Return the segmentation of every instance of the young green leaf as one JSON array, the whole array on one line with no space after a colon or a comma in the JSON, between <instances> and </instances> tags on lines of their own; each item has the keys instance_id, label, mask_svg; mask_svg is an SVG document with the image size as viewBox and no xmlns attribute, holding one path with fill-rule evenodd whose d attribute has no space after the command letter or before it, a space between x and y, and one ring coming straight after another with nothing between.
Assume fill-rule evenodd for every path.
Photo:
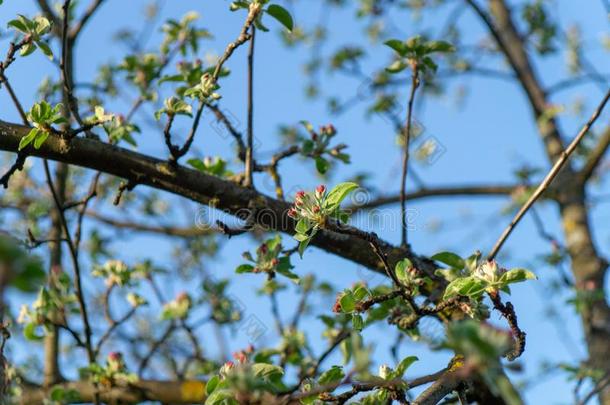
<instances>
[{"instance_id":1,"label":"young green leaf","mask_svg":"<svg viewBox=\"0 0 610 405\"><path fill-rule=\"evenodd\" d=\"M399 55L404 57L407 53L408 52L408 48L406 44L402 41L396 39L392 39L384 42L384 44L388 46L398 53Z\"/></svg>"},{"instance_id":2,"label":"young green leaf","mask_svg":"<svg viewBox=\"0 0 610 405\"><path fill-rule=\"evenodd\" d=\"M318 385L324 386L334 384L339 382L346 376L341 366L334 365L328 370L322 373L318 379Z\"/></svg>"},{"instance_id":3,"label":"young green leaf","mask_svg":"<svg viewBox=\"0 0 610 405\"><path fill-rule=\"evenodd\" d=\"M359 187L356 183L350 182L345 182L337 185L330 191L325 201L325 208L329 210L334 210L338 208L341 203L349 193L353 191Z\"/></svg>"},{"instance_id":4,"label":"young green leaf","mask_svg":"<svg viewBox=\"0 0 610 405\"><path fill-rule=\"evenodd\" d=\"M510 284L524 281L530 279L536 279L535 274L528 270L521 268L516 268L508 271L502 275L500 279L500 283Z\"/></svg>"},{"instance_id":5,"label":"young green leaf","mask_svg":"<svg viewBox=\"0 0 610 405\"><path fill-rule=\"evenodd\" d=\"M289 12L283 7L278 5L272 4L264 11L268 14L274 18L283 25L290 31L292 31L294 27L293 19Z\"/></svg>"},{"instance_id":6,"label":"young green leaf","mask_svg":"<svg viewBox=\"0 0 610 405\"><path fill-rule=\"evenodd\" d=\"M465 267L465 263L463 259L459 256L451 252L441 252L432 256L431 259L441 262L448 265L453 268L460 270Z\"/></svg>"},{"instance_id":7,"label":"young green leaf","mask_svg":"<svg viewBox=\"0 0 610 405\"><path fill-rule=\"evenodd\" d=\"M396 368L394 372L395 374L395 378L403 378L403 376L407 369L415 362L419 360L417 356L408 356L401 361Z\"/></svg>"}]
</instances>

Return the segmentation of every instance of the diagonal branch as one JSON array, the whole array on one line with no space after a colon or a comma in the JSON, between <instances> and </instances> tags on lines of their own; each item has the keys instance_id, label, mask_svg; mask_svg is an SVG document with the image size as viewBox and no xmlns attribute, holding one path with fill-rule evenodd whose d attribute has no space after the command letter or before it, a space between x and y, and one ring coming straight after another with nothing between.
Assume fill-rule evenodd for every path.
<instances>
[{"instance_id":1,"label":"diagonal branch","mask_svg":"<svg viewBox=\"0 0 610 405\"><path fill-rule=\"evenodd\" d=\"M558 174L567 163L570 156L576 149L581 141L589 131L602 112L610 97L610 89L586 124L582 128L570 144L565 151L563 151L547 175L528 200L521 208L508 226L504 231L494 246L488 257L488 260L493 260L513 230L526 213L547 189Z\"/></svg>"}]
</instances>

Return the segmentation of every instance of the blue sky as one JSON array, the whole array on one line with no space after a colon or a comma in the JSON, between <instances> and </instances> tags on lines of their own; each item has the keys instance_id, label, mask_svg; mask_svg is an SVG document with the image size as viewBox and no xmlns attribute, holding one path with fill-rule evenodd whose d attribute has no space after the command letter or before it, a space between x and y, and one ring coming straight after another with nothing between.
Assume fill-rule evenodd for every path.
<instances>
[{"instance_id":1,"label":"blue sky","mask_svg":"<svg viewBox=\"0 0 610 405\"><path fill-rule=\"evenodd\" d=\"M515 84L492 79L464 76L453 79L444 96L428 98L418 105L416 117L443 146L445 153L432 165L415 165L415 169L429 187L436 185L498 183L514 181L513 171L528 162L544 168L548 167L525 97ZM278 148L278 126L309 119L316 126L331 122L340 130L336 141L349 143L352 165L340 167L327 183L331 185L362 171L374 173L373 184L382 191L395 192L399 189L400 150L396 147L392 127L379 116L364 118L364 110L361 104L341 116L332 116L323 102L311 102L304 97L301 71L310 51L306 48L286 49L281 45L277 26L269 21L272 31L257 36L255 96L255 134L260 144L258 152L263 155ZM540 279L513 288L513 300L522 327L528 334L527 349L521 360L525 371L518 379L536 376L542 362L579 361L585 353L576 316L564 302L566 297L556 297L552 303L545 298L548 284L557 278L552 269L542 267L533 259L549 250L547 243L538 237L530 217L526 217L504 247L505 267L530 267ZM505 198L481 198L475 197L417 201L408 205L416 210L415 229L409 235L416 253L427 255L446 249L466 256L476 250L488 251L510 218L500 212L507 202ZM143 25L142 12L146 1L108 1L82 36L77 55L77 82L90 79L98 66L108 61L119 61L125 51L112 40L113 32L129 23L139 29ZM162 10L163 17L179 17L193 8L201 14L200 24L214 33L215 39L204 44L201 55L222 53L224 46L236 37L244 17L243 13L229 13L227 0L213 2L167 1ZM565 27L577 22L582 25L585 48L598 71L609 71L608 55L597 49L608 28L601 1L588 0L586 8L580 2L556 0L547 3ZM327 17L332 40L321 50L326 56L342 44L364 45L368 54L363 70L370 72L390 61L390 52L381 45L370 46L362 34L362 24L353 20L353 10L335 10ZM312 248L302 261L295 258L296 271L301 274L311 271L342 289L363 278L374 284L385 281L353 264ZM239 121L238 129L245 130L245 51L239 49L228 64L233 74L222 82L222 105ZM25 105L31 105L36 87L51 67L40 55L34 55L24 60L18 60L7 74ZM151 256L160 263L167 263L172 241L153 237L131 237L114 247L121 259L136 261ZM245 305L248 313L254 314L271 329L264 339L275 342L267 301L256 296L255 291L263 279L250 276L238 279L233 288ZM570 103L579 95L585 102L584 116L564 114L561 122L566 134L571 138L590 113L602 94L596 86L582 86L573 91L562 92L552 99L556 103ZM560 374L543 379L526 391L527 403L571 403L572 388ZM230 276L242 259L236 252L252 249L255 244L246 236L225 243L217 259L206 266L217 276ZM421 359L409 371L411 378L445 366L451 355L445 352L430 353L424 344L402 343L401 355L418 355ZM229 142L215 132L206 116L195 145L194 156L229 156ZM312 173L312 165L293 160L284 162L281 167L287 190L313 187L321 181ZM404 28L396 36L427 32L434 36L447 13L434 14L418 21L404 15L393 16L394 25ZM610 251L609 204L602 202L592 210L596 240L601 251L606 254ZM336 73L323 78L323 91L347 100L359 91L360 82ZM538 65L544 83L549 84L566 75L563 53ZM319 17L319 2L306 1L291 8L297 24L310 25ZM381 328L365 331L364 340L377 345L375 359L380 362L389 361L387 336ZM159 132L144 131L139 137L140 150L159 156L166 156ZM17 12L32 14L32 1L6 0L0 12L0 28ZM561 235L555 207L542 203L538 208L550 233ZM470 13L466 11L462 23L465 38L480 38L482 27ZM0 93L1 119L17 121L17 117L4 93ZM399 241L399 228L386 225L372 230L394 243ZM574 349L547 311L550 303L558 314L559 323L577 345ZM321 323L311 318L306 331L313 339L319 339ZM294 293L291 289L279 296L283 306L295 306ZM186 224L195 222L198 208L190 207L187 215L176 219ZM460 106L455 103L457 91L463 86L468 87L465 104ZM248 339L238 333L233 337L235 349ZM270 194L269 183L258 179L256 187ZM152 50L157 47L160 38L157 32L148 43ZM592 188L592 194L603 194L606 181ZM330 309L331 299L314 304ZM190 286L168 284L168 288L183 289ZM442 224L436 233L433 224ZM412 181L407 188L416 188Z\"/></svg>"}]
</instances>

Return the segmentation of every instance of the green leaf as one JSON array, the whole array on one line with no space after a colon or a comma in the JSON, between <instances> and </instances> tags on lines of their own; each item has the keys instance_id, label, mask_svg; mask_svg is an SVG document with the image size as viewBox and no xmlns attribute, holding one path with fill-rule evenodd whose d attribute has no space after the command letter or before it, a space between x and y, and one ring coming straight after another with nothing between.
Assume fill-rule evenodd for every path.
<instances>
[{"instance_id":1,"label":"green leaf","mask_svg":"<svg viewBox=\"0 0 610 405\"><path fill-rule=\"evenodd\" d=\"M446 53L455 51L455 48L449 43L445 41L431 41L426 44L427 51L430 52L435 52Z\"/></svg>"},{"instance_id":2,"label":"green leaf","mask_svg":"<svg viewBox=\"0 0 610 405\"><path fill-rule=\"evenodd\" d=\"M32 128L28 134L22 138L21 138L18 149L19 151L23 149L33 141L37 136L40 130L36 128Z\"/></svg>"},{"instance_id":3,"label":"green leaf","mask_svg":"<svg viewBox=\"0 0 610 405\"><path fill-rule=\"evenodd\" d=\"M206 395L208 395L209 396L215 389L220 381L219 376L216 375L211 378L208 381L206 385Z\"/></svg>"},{"instance_id":4,"label":"green leaf","mask_svg":"<svg viewBox=\"0 0 610 405\"><path fill-rule=\"evenodd\" d=\"M317 171L321 174L325 174L328 170L330 165L329 166L329 162L325 159L321 157L316 157L315 160L316 167Z\"/></svg>"},{"instance_id":5,"label":"green leaf","mask_svg":"<svg viewBox=\"0 0 610 405\"><path fill-rule=\"evenodd\" d=\"M357 314L353 314L352 317L352 325L353 329L357 331L361 331L363 329L364 325L364 321L361 315Z\"/></svg>"},{"instance_id":6,"label":"green leaf","mask_svg":"<svg viewBox=\"0 0 610 405\"><path fill-rule=\"evenodd\" d=\"M402 378L406 370L415 362L419 360L418 357L414 356L408 356L401 361L396 368L395 373L396 378Z\"/></svg>"},{"instance_id":7,"label":"green leaf","mask_svg":"<svg viewBox=\"0 0 610 405\"><path fill-rule=\"evenodd\" d=\"M254 266L247 264L242 264L236 268L235 272L239 274L245 273L249 273L253 271L254 270Z\"/></svg>"},{"instance_id":8,"label":"green leaf","mask_svg":"<svg viewBox=\"0 0 610 405\"><path fill-rule=\"evenodd\" d=\"M318 379L318 384L324 386L334 384L339 382L346 376L341 366L334 365L328 370L322 373Z\"/></svg>"},{"instance_id":9,"label":"green leaf","mask_svg":"<svg viewBox=\"0 0 610 405\"><path fill-rule=\"evenodd\" d=\"M308 237L308 238L301 241L300 241L298 249L299 254L302 259L304 252L306 249L311 239L311 238Z\"/></svg>"},{"instance_id":10,"label":"green leaf","mask_svg":"<svg viewBox=\"0 0 610 405\"><path fill-rule=\"evenodd\" d=\"M385 69L387 72L395 74L401 72L408 67L408 65L405 61L401 60L397 60Z\"/></svg>"},{"instance_id":11,"label":"green leaf","mask_svg":"<svg viewBox=\"0 0 610 405\"><path fill-rule=\"evenodd\" d=\"M33 143L35 149L39 149L46 140L48 138L49 134L47 131L40 131Z\"/></svg>"},{"instance_id":12,"label":"green leaf","mask_svg":"<svg viewBox=\"0 0 610 405\"><path fill-rule=\"evenodd\" d=\"M19 19L15 19L8 22L7 26L12 27L16 29L21 32L25 33L28 31L27 27L24 23L24 22Z\"/></svg>"},{"instance_id":13,"label":"green leaf","mask_svg":"<svg viewBox=\"0 0 610 405\"><path fill-rule=\"evenodd\" d=\"M402 41L395 39L390 39L392 40L385 41L384 44L388 46L398 53L399 55L404 57L408 51L406 44Z\"/></svg>"},{"instance_id":14,"label":"green leaf","mask_svg":"<svg viewBox=\"0 0 610 405\"><path fill-rule=\"evenodd\" d=\"M33 43L30 43L21 48L20 53L21 56L25 57L33 53L37 48Z\"/></svg>"},{"instance_id":15,"label":"green leaf","mask_svg":"<svg viewBox=\"0 0 610 405\"><path fill-rule=\"evenodd\" d=\"M502 283L508 284L520 282L530 279L536 279L535 274L528 270L521 268L516 268L508 271L502 275L499 281Z\"/></svg>"},{"instance_id":16,"label":"green leaf","mask_svg":"<svg viewBox=\"0 0 610 405\"><path fill-rule=\"evenodd\" d=\"M276 272L288 278L296 284L300 284L300 279L298 275L292 272L288 268L281 266L276 267Z\"/></svg>"},{"instance_id":17,"label":"green leaf","mask_svg":"<svg viewBox=\"0 0 610 405\"><path fill-rule=\"evenodd\" d=\"M43 339L45 337L36 334L36 330L37 326L35 323L31 322L27 324L26 324L23 331L24 336L27 340L34 341L39 341Z\"/></svg>"},{"instance_id":18,"label":"green leaf","mask_svg":"<svg viewBox=\"0 0 610 405\"><path fill-rule=\"evenodd\" d=\"M297 223L295 230L298 234L307 234L311 227L308 220L301 218Z\"/></svg>"},{"instance_id":19,"label":"green leaf","mask_svg":"<svg viewBox=\"0 0 610 405\"><path fill-rule=\"evenodd\" d=\"M292 31L294 27L294 24L292 16L290 14L284 7L275 4L269 6L265 11L283 25L290 31Z\"/></svg>"},{"instance_id":20,"label":"green leaf","mask_svg":"<svg viewBox=\"0 0 610 405\"><path fill-rule=\"evenodd\" d=\"M407 273L408 269L412 267L412 263L409 259L405 258L397 263L395 267L395 273L397 277L402 283L407 284L408 284L409 277L408 277Z\"/></svg>"},{"instance_id":21,"label":"green leaf","mask_svg":"<svg viewBox=\"0 0 610 405\"><path fill-rule=\"evenodd\" d=\"M187 162L190 166L200 171L205 172L206 170L206 168L202 161L199 159L192 158L187 161Z\"/></svg>"},{"instance_id":22,"label":"green leaf","mask_svg":"<svg viewBox=\"0 0 610 405\"><path fill-rule=\"evenodd\" d=\"M437 261L441 262L448 265L453 268L460 270L465 267L465 263L463 259L458 255L451 252L441 252L432 256L431 259Z\"/></svg>"},{"instance_id":23,"label":"green leaf","mask_svg":"<svg viewBox=\"0 0 610 405\"><path fill-rule=\"evenodd\" d=\"M46 42L38 41L37 44L38 46L45 55L51 60L53 60L53 54L51 49L48 44L44 43Z\"/></svg>"},{"instance_id":24,"label":"green leaf","mask_svg":"<svg viewBox=\"0 0 610 405\"><path fill-rule=\"evenodd\" d=\"M358 184L351 182L345 182L337 185L330 191L325 201L325 208L332 211L338 208L341 203L349 193L358 188Z\"/></svg>"},{"instance_id":25,"label":"green leaf","mask_svg":"<svg viewBox=\"0 0 610 405\"><path fill-rule=\"evenodd\" d=\"M465 277L456 279L449 284L446 288L445 293L442 299L446 299L456 295L462 295L471 297L475 297L484 291L488 284L483 280L473 277Z\"/></svg>"},{"instance_id":26,"label":"green leaf","mask_svg":"<svg viewBox=\"0 0 610 405\"><path fill-rule=\"evenodd\" d=\"M351 292L343 295L340 300L340 305L343 312L348 313L352 312L354 310L355 306L355 301L353 296Z\"/></svg>"},{"instance_id":27,"label":"green leaf","mask_svg":"<svg viewBox=\"0 0 610 405\"><path fill-rule=\"evenodd\" d=\"M263 363L256 363L252 365L252 369L255 375L255 376L268 379L281 376L285 373L281 367L275 365Z\"/></svg>"}]
</instances>

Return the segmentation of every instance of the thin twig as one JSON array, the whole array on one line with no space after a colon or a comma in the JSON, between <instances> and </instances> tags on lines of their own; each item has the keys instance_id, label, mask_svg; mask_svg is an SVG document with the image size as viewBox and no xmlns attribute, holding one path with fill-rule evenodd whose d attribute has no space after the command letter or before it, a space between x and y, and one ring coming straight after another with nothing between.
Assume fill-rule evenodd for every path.
<instances>
[{"instance_id":1,"label":"thin twig","mask_svg":"<svg viewBox=\"0 0 610 405\"><path fill-rule=\"evenodd\" d=\"M245 180L244 185L247 187L254 187L253 180L253 113L254 106L253 101L254 61L255 35L256 29L253 25L251 28L249 52L248 53L248 73L247 96L247 142L245 166Z\"/></svg>"},{"instance_id":2,"label":"thin twig","mask_svg":"<svg viewBox=\"0 0 610 405\"><path fill-rule=\"evenodd\" d=\"M87 309L82 288L81 272L76 251L65 216L62 210L61 204L54 186L49 168L48 160L44 159L44 169L48 185L60 217L61 223L64 231L67 244L69 248L74 270L74 283L75 291L81 314L85 331L85 343L90 363L95 363L95 354L93 349L91 337L92 335L91 327L89 322Z\"/></svg>"},{"instance_id":3,"label":"thin twig","mask_svg":"<svg viewBox=\"0 0 610 405\"><path fill-rule=\"evenodd\" d=\"M610 92L609 90L603 99L586 124L582 128L574 139L564 151L562 152L552 168L528 200L517 213L495 244L493 248L488 256L488 260L493 260L515 227L527 212L530 208L547 189L560 171L566 162L601 114L606 104L610 98Z\"/></svg>"},{"instance_id":4,"label":"thin twig","mask_svg":"<svg viewBox=\"0 0 610 405\"><path fill-rule=\"evenodd\" d=\"M401 232L401 246L407 246L407 229L406 194L406 183L408 174L409 150L411 133L412 119L412 113L415 96L419 83L418 68L416 63L413 67L411 87L407 111L407 117L405 131L404 147L402 167L401 189L400 194L401 218L402 229Z\"/></svg>"}]
</instances>

